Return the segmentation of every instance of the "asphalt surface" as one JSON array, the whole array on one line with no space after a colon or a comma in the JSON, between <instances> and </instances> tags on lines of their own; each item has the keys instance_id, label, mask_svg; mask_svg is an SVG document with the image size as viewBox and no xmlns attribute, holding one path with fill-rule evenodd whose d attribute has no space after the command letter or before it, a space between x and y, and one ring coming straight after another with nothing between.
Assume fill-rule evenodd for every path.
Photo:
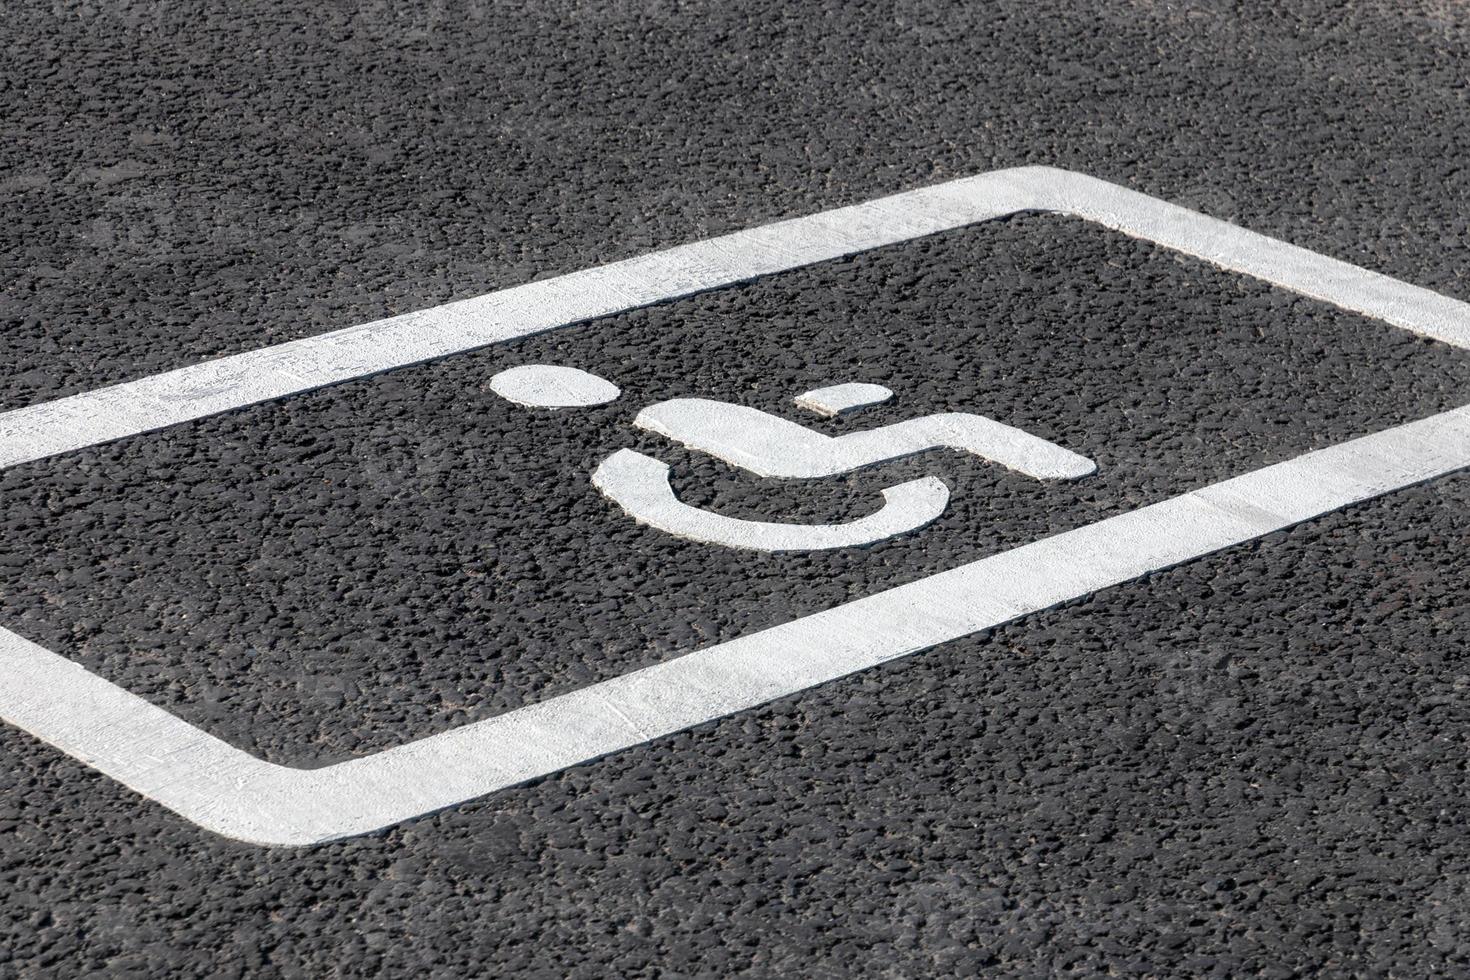
<instances>
[{"instance_id":1,"label":"asphalt surface","mask_svg":"<svg viewBox=\"0 0 1470 980\"><path fill-rule=\"evenodd\" d=\"M0 472L3 623L266 759L311 766L390 746L1317 447L1470 401L1466 355L1076 222L1029 215ZM364 838L303 850L264 850L213 837L8 727L0 732L0 973L22 976L713 975L1436 975L1470 969L1470 841L1464 829L1470 480L1452 476L797 696ZM322 9L39 6L5 22L0 406L19 405L755 224L1000 166L1039 162L1081 170L1461 298L1470 298L1468 16L1448 5L1216 9L1202 5L764 6L430 4L410 14L372 3ZM893 403L825 426L832 433L948 408L980 410L1098 459L1095 479L1047 487L947 453L798 491L680 454L627 428L633 411L663 396L710 394L799 418L793 394L848 379L889 385ZM594 461L627 444L676 460L680 494L732 514L843 520L871 510L878 487L934 472L955 488L952 510L934 528L860 552L818 556L720 555L633 526L585 484ZM538 361L574 364L615 380L626 394L600 409L535 414L488 392L496 369Z\"/></svg>"}]
</instances>

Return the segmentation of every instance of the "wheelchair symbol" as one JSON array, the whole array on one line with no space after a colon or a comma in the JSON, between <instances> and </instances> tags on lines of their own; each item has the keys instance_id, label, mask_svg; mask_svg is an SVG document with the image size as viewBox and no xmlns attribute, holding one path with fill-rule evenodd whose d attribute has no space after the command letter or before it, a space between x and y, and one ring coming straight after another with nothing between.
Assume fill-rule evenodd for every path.
<instances>
[{"instance_id":1,"label":"wheelchair symbol","mask_svg":"<svg viewBox=\"0 0 1470 980\"><path fill-rule=\"evenodd\" d=\"M1094 461L1032 434L978 414L952 412L935 414L834 437L759 409L702 398L677 398L653 404L638 413L632 424L761 477L803 479L836 476L936 449L960 450L1039 480L1073 480L1096 472ZM766 551L822 550L870 544L920 529L940 516L949 504L950 488L932 475L882 489L883 506L867 516L839 524L788 524L733 518L688 505L677 498L669 481L670 465L638 451L622 448L604 459L591 476L593 485L637 522L689 540L728 547ZM492 390L519 404L555 408L600 404L621 394L611 382L576 369L546 365L528 365L503 372L491 380ZM848 383L808 391L794 400L799 407L827 416L843 414L886 401L894 393L879 385Z\"/></svg>"}]
</instances>

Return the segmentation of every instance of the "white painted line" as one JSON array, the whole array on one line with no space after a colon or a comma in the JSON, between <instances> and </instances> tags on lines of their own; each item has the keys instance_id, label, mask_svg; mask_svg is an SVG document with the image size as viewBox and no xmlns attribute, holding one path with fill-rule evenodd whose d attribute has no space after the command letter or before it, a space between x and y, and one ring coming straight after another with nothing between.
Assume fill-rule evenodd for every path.
<instances>
[{"instance_id":1,"label":"white painted line","mask_svg":"<svg viewBox=\"0 0 1470 980\"><path fill-rule=\"evenodd\" d=\"M793 399L797 406L828 417L836 416L884 402L892 398L894 393L883 385L853 382L823 387L806 392Z\"/></svg>"},{"instance_id":2,"label":"white painted line","mask_svg":"<svg viewBox=\"0 0 1470 980\"><path fill-rule=\"evenodd\" d=\"M633 424L761 476L780 478L816 478L838 475L934 449L946 448L968 452L1037 479L1075 479L1091 474L1097 468L1091 460L1027 432L974 413L940 413L834 437L751 407L701 398L678 398L651 405L638 414Z\"/></svg>"},{"instance_id":3,"label":"white painted line","mask_svg":"<svg viewBox=\"0 0 1470 980\"><path fill-rule=\"evenodd\" d=\"M886 504L876 512L844 524L787 524L732 518L689 506L676 498L669 481L669 466L641 453L623 448L610 456L594 471L591 483L638 522L690 540L729 547L777 552L828 549L867 545L921 528L942 515L949 501L948 487L936 477L924 477L881 490Z\"/></svg>"},{"instance_id":4,"label":"white painted line","mask_svg":"<svg viewBox=\"0 0 1470 980\"><path fill-rule=\"evenodd\" d=\"M197 364L127 383L0 413L0 468L428 360L1023 211L1038 210L1074 215L1460 347L1470 346L1470 327L1462 303L1088 176L1045 167L1024 167L979 175L677 247L420 311Z\"/></svg>"},{"instance_id":5,"label":"white painted line","mask_svg":"<svg viewBox=\"0 0 1470 980\"><path fill-rule=\"evenodd\" d=\"M302 845L365 833L801 690L1253 538L1329 511L1470 466L1470 408L1458 408L1269 467L573 692L377 754L312 771L277 766L252 757L14 633L0 630L0 716L180 814L220 834L264 844ZM1044 168L1025 168L975 177L713 239L419 313L260 350L0 415L0 465L11 465L446 354L1023 210L1054 210L1083 217L1449 343L1470 348L1470 306L1087 177Z\"/></svg>"},{"instance_id":6,"label":"white painted line","mask_svg":"<svg viewBox=\"0 0 1470 980\"><path fill-rule=\"evenodd\" d=\"M494 393L513 403L528 407L555 409L593 406L608 403L618 398L621 393L618 387L605 379L582 370L570 367L538 364L518 366L497 373L490 379L489 386Z\"/></svg>"},{"instance_id":7,"label":"white painted line","mask_svg":"<svg viewBox=\"0 0 1470 980\"><path fill-rule=\"evenodd\" d=\"M237 750L37 645L0 630L0 716L203 826L233 838L270 845L304 845L365 833L790 694L1266 534L1323 513L1470 465L1470 409L1462 408L1304 456L703 650L378 754L310 771L272 765Z\"/></svg>"}]
</instances>

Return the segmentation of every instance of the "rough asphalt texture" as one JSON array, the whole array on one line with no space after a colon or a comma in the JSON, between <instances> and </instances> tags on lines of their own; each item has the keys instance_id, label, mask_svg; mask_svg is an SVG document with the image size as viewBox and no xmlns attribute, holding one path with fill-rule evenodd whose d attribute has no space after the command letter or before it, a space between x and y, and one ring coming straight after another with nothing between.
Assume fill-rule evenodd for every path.
<instances>
[{"instance_id":1,"label":"rough asphalt texture","mask_svg":"<svg viewBox=\"0 0 1470 980\"><path fill-rule=\"evenodd\" d=\"M237 744L285 764L320 765L445 729L1175 495L1258 466L1470 402L1470 355L1073 220L1035 216L964 231L249 410L0 473L9 554L0 561L0 592L13 612L10 627ZM942 411L973 410L1021 426L1095 458L1099 474L1074 483L1036 481L958 453L933 454L827 481L762 480L630 428L632 415L659 397L708 395L816 423L791 404L793 396L830 380L878 380L899 394L887 406L819 426L837 433ZM715 549L636 525L589 485L597 462L630 443L677 464L674 481L684 500L722 513L770 520L843 521L875 507L881 488L934 472L952 487L953 505L933 526L868 548L775 555ZM595 411L529 411L490 394L488 378L511 363L571 363L617 380L624 397Z\"/></svg>"},{"instance_id":2,"label":"rough asphalt texture","mask_svg":"<svg viewBox=\"0 0 1470 980\"><path fill-rule=\"evenodd\" d=\"M1464 831L1470 480L1452 477L691 732L366 838L306 851L265 851L209 836L11 729L0 729L0 975L926 975L930 974L1427 975L1470 970L1470 840ZM4 621L265 756L310 765L434 730L860 591L1310 447L1467 400L1463 356L1067 221L1026 218L422 368L4 474ZM0 404L17 405L704 236L999 166L1036 161L1083 170L1466 299L1470 16L1446 4L1221 10L1192 5L999 5L497 6L432 2L413 14L382 5L114 9L58 2L5 20ZM785 411L790 394L872 362L900 393L893 405L839 427L931 410L948 399L1027 425L1106 464L1090 487L1040 489L950 457L888 468L807 498L696 464L679 489L732 512L856 516L877 487L910 473L938 471L957 486L955 524L854 557L697 562L558 479L628 440L626 415L652 398L698 390ZM597 609L554 627L570 639L487 651L480 641L525 625L491 618L513 581L555 581L590 528L675 591L564 596ZM481 390L498 365L575 356L629 391L601 413L535 417ZM508 476L500 438L530 425L527 446L571 445L521 485L565 514L560 547L544 562L498 508L453 495ZM911 333L926 316L987 346L945 363ZM354 592L331 562L384 562L395 573ZM487 521L517 544L492 555L476 545ZM694 349L676 341L692 319L712 326ZM850 322L868 353L841 363ZM785 350L756 335L802 336Z\"/></svg>"}]
</instances>

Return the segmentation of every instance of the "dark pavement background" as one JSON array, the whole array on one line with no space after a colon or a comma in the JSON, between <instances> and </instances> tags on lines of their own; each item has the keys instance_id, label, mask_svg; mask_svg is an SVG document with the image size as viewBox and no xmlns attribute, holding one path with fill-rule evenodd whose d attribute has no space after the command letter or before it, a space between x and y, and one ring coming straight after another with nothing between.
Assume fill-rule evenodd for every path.
<instances>
[{"instance_id":1,"label":"dark pavement background","mask_svg":"<svg viewBox=\"0 0 1470 980\"><path fill-rule=\"evenodd\" d=\"M8 727L0 733L0 975L932 975L1424 975L1465 972L1470 956L1470 840L1464 830L1470 481L1455 476L859 676L369 837L304 851L267 851L212 837ZM230 740L282 762L323 763L492 712L714 639L1307 448L1469 400L1463 355L1069 221L1026 217L387 376L4 473L0 603L6 622ZM2 24L0 406L18 405L702 237L1000 166L1034 162L1079 169L1466 299L1470 14L1449 4L1256 7L1173 4L828 5L486 4L153 7L56 3L19 8ZM934 470L959 486L953 525L851 557L709 561L618 520L570 483L539 492L624 440L626 416L653 397L714 391L774 410L814 383L895 379L894 419L954 402L1025 423L1106 465L1075 497L948 458L825 487L810 499L696 465L680 488L733 512L854 516L880 484ZM537 418L481 390L499 366L555 358L600 370L629 393L599 413ZM501 498L465 505L467 494L515 479L563 521L552 560ZM560 604L595 607L576 622L518 621L505 597L574 573ZM635 596L584 573L588 547L630 556L612 585L660 575L664 589ZM954 359L921 342L924 327L960 339ZM347 589L334 563L378 573ZM691 321L707 327L698 345L674 342Z\"/></svg>"}]
</instances>

